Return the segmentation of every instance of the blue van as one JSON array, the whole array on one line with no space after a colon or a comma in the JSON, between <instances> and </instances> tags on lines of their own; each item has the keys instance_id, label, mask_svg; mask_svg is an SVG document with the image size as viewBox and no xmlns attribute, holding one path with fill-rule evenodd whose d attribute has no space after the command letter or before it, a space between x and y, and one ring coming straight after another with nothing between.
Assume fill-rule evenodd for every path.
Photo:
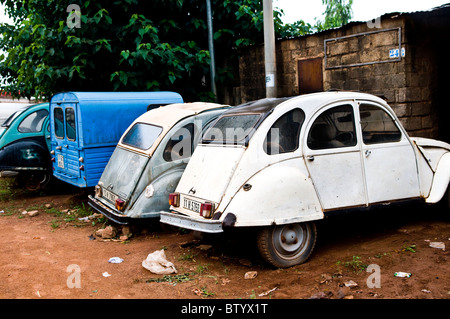
<instances>
[{"instance_id":1,"label":"blue van","mask_svg":"<svg viewBox=\"0 0 450 319\"><path fill-rule=\"evenodd\" d=\"M0 177L15 176L20 186L23 186L30 191L36 191L40 189L48 183L52 175L52 165L50 157L50 136L48 115L49 113L49 103L41 103L41 104L22 106L9 116L9 118L0 125Z\"/></svg>"},{"instance_id":2,"label":"blue van","mask_svg":"<svg viewBox=\"0 0 450 319\"><path fill-rule=\"evenodd\" d=\"M53 163L53 175L63 181L81 188L92 187L96 185L118 142L124 132L137 117L151 109L173 103L184 103L180 94L173 92L66 92L54 95L50 102L51 159Z\"/></svg>"}]
</instances>

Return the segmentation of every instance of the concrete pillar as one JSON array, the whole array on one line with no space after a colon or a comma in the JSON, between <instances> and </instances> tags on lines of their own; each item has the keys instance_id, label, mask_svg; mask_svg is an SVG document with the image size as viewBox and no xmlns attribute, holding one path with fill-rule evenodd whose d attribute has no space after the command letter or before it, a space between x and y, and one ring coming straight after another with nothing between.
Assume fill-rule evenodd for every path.
<instances>
[{"instance_id":1,"label":"concrete pillar","mask_svg":"<svg viewBox=\"0 0 450 319\"><path fill-rule=\"evenodd\" d=\"M263 0L263 7L264 29L264 42L265 64L266 93L266 97L269 98L277 97L276 68L275 34L274 28L273 13L272 0Z\"/></svg>"}]
</instances>

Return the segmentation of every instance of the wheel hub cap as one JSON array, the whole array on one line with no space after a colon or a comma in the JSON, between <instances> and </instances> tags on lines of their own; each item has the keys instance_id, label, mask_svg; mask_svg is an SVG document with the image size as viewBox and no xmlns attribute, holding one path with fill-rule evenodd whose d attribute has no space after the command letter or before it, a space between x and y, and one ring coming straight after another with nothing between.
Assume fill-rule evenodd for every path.
<instances>
[{"instance_id":1,"label":"wheel hub cap","mask_svg":"<svg viewBox=\"0 0 450 319\"><path fill-rule=\"evenodd\" d=\"M302 244L303 240L303 236L304 236L302 227L289 225L281 228L278 233L279 235L278 245L277 243L276 245L281 252L288 253L292 253L298 250Z\"/></svg>"}]
</instances>

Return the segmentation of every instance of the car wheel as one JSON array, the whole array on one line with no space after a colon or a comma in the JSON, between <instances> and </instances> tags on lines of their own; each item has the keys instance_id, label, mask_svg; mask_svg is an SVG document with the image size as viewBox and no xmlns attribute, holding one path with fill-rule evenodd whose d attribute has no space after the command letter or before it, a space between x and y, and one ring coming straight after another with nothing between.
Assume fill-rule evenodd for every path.
<instances>
[{"instance_id":1,"label":"car wheel","mask_svg":"<svg viewBox=\"0 0 450 319\"><path fill-rule=\"evenodd\" d=\"M308 222L306 223L302 223L283 225L279 225L266 228L260 231L257 237L257 243L259 251L263 258L269 263L275 267L280 268L285 268L300 264L306 261L311 254L315 245L317 235L317 231L314 222Z\"/></svg>"},{"instance_id":2,"label":"car wheel","mask_svg":"<svg viewBox=\"0 0 450 319\"><path fill-rule=\"evenodd\" d=\"M49 174L43 173L37 173L35 174L31 174L26 176L24 181L25 185L24 185L27 190L31 192L36 192L40 190L47 185L50 180L51 176Z\"/></svg>"}]
</instances>

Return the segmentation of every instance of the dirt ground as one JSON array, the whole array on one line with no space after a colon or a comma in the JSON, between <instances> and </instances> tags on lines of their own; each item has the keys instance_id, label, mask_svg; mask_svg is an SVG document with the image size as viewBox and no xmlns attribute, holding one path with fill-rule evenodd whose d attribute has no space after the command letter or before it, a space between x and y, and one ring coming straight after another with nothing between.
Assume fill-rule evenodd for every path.
<instances>
[{"instance_id":1,"label":"dirt ground","mask_svg":"<svg viewBox=\"0 0 450 319\"><path fill-rule=\"evenodd\" d=\"M130 240L121 241L118 234L114 240L105 240L94 235L97 229L113 224L97 218L88 222L78 220L79 216L92 214L86 203L87 194L69 187L54 186L38 194L27 193L2 183L0 189L0 232L2 240L0 251L0 299L165 299L245 299L307 299L311 298L348 299L450 299L450 213L440 207L423 207L389 208L364 214L339 216L318 222L319 237L313 255L306 263L287 269L272 269L259 257L252 232L235 234L231 236L199 240L191 233L162 230L157 224L133 226ZM166 276L153 274L141 265L148 254L164 248L168 260L174 263L178 273ZM444 242L446 249L432 248L429 242ZM39 215L32 217L21 213L25 210L39 210ZM410 278L394 277L395 272L412 273ZM121 257L123 262L116 264L107 261L112 257ZM244 279L247 272L256 272L254 279Z\"/></svg>"}]
</instances>

